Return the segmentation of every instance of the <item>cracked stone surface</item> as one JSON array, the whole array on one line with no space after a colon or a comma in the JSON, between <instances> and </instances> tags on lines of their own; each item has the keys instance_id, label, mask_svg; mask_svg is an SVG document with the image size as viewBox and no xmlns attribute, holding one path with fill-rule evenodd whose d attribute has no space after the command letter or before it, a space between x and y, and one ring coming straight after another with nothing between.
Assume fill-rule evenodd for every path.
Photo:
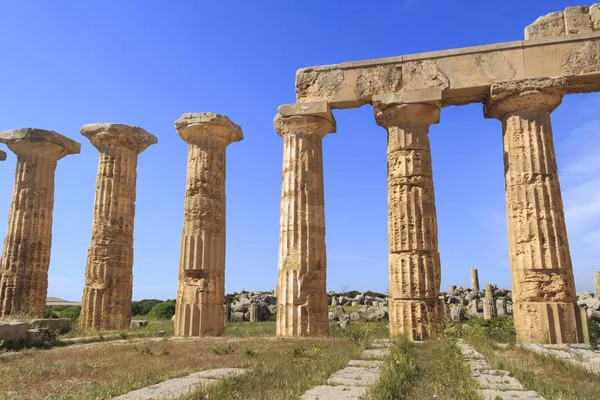
<instances>
[{"instance_id":1,"label":"cracked stone surface","mask_svg":"<svg viewBox=\"0 0 600 400\"><path fill-rule=\"evenodd\" d=\"M459 341L458 346L467 362L470 366L473 375L477 381L480 389L479 392L485 400L495 400L499 397L502 399L521 399L542 400L545 399L535 392L525 390L524 386L515 378L510 376L509 371L496 370L487 362L484 356L472 347Z\"/></svg>"},{"instance_id":2,"label":"cracked stone surface","mask_svg":"<svg viewBox=\"0 0 600 400\"><path fill-rule=\"evenodd\" d=\"M200 386L209 386L218 383L219 379L226 377L243 374L245 370L237 368L222 368L194 373L184 377L172 379L144 388L130 392L120 396L114 397L114 400L150 400L177 399L186 394L192 393Z\"/></svg>"},{"instance_id":3,"label":"cracked stone surface","mask_svg":"<svg viewBox=\"0 0 600 400\"><path fill-rule=\"evenodd\" d=\"M362 367L355 367L349 366L332 374L326 382L330 385L362 386L367 386L377 381L380 373L377 369Z\"/></svg>"}]
</instances>

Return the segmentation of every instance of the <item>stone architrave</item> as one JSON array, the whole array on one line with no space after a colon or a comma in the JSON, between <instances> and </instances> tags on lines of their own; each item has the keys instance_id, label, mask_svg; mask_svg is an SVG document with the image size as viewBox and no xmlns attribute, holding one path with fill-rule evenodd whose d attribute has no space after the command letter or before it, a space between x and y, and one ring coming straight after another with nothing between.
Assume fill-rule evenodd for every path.
<instances>
[{"instance_id":1,"label":"stone architrave","mask_svg":"<svg viewBox=\"0 0 600 400\"><path fill-rule=\"evenodd\" d=\"M328 104L324 102L281 106L274 120L275 131L283 138L283 153L282 184L277 294L278 303L277 320L277 336L320 336L327 335L329 331L328 316L328 299L326 291L326 264L322 140L324 136L335 131L335 121Z\"/></svg>"},{"instance_id":2,"label":"stone architrave","mask_svg":"<svg viewBox=\"0 0 600 400\"><path fill-rule=\"evenodd\" d=\"M91 244L88 251L86 267L85 285L82 298L82 309L79 322L80 329L112 330L130 327L133 277L133 239L138 155L151 145L157 143L156 137L139 127L110 123L86 124L80 128L81 132L99 152L99 158L93 216Z\"/></svg>"},{"instance_id":3,"label":"stone architrave","mask_svg":"<svg viewBox=\"0 0 600 400\"><path fill-rule=\"evenodd\" d=\"M566 89L566 78L537 78L491 85L489 97L484 108L486 118L496 118L502 121L503 133L510 262L513 285L512 293L514 318L518 341L540 343L566 343L583 341L586 321L582 319L576 301L575 287L553 141L550 114L561 102Z\"/></svg>"},{"instance_id":4,"label":"stone architrave","mask_svg":"<svg viewBox=\"0 0 600 400\"><path fill-rule=\"evenodd\" d=\"M226 216L225 184L226 174L226 147L233 142L243 140L242 129L225 116L208 112L183 114L174 124L179 135L188 145L188 157L183 227L181 241L175 327L175 336L217 336L222 334L224 329L224 307Z\"/></svg>"},{"instance_id":5,"label":"stone architrave","mask_svg":"<svg viewBox=\"0 0 600 400\"><path fill-rule=\"evenodd\" d=\"M374 97L375 113L377 124L386 128L388 135L388 190L389 292L390 335L404 334L411 340L424 340L443 324L443 309L438 299L439 295L441 275L431 158L428 134L430 125L438 122L440 113L439 92L436 100L418 94L386 95ZM415 98L415 103L402 103L407 98Z\"/></svg>"},{"instance_id":6,"label":"stone architrave","mask_svg":"<svg viewBox=\"0 0 600 400\"><path fill-rule=\"evenodd\" d=\"M493 318L496 315L495 306L493 295L493 290L492 285L488 284L485 290L485 296L483 300L483 315L484 319L489 320Z\"/></svg>"},{"instance_id":7,"label":"stone architrave","mask_svg":"<svg viewBox=\"0 0 600 400\"><path fill-rule=\"evenodd\" d=\"M7 156L6 152L5 152L1 150L0 151L0 161L5 161L7 157Z\"/></svg>"},{"instance_id":8,"label":"stone architrave","mask_svg":"<svg viewBox=\"0 0 600 400\"><path fill-rule=\"evenodd\" d=\"M596 271L595 273L594 271L594 277L596 296L598 298L600 298L600 271Z\"/></svg>"},{"instance_id":9,"label":"stone architrave","mask_svg":"<svg viewBox=\"0 0 600 400\"><path fill-rule=\"evenodd\" d=\"M473 268L475 267L471 268L471 290L475 292L479 292L479 283L478 272L477 268Z\"/></svg>"},{"instance_id":10,"label":"stone architrave","mask_svg":"<svg viewBox=\"0 0 600 400\"><path fill-rule=\"evenodd\" d=\"M9 212L7 233L5 238L0 268L0 317L6 317L20 313L42 316L46 307L46 303L52 234L52 218L54 202L54 183L57 161L69 154L76 154L80 152L80 144L53 131L29 128L0 132L0 143L5 143L17 156L17 161L12 199Z\"/></svg>"}]
</instances>

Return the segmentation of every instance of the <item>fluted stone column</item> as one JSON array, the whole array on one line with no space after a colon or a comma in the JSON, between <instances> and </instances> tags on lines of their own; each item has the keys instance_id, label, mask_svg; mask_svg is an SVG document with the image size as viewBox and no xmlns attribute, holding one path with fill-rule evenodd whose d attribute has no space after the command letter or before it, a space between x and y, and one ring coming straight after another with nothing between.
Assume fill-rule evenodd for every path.
<instances>
[{"instance_id":1,"label":"fluted stone column","mask_svg":"<svg viewBox=\"0 0 600 400\"><path fill-rule=\"evenodd\" d=\"M183 229L181 243L175 326L175 336L209 336L222 335L224 328L224 300L226 203L225 199L226 147L233 142L243 140L243 135L240 127L229 120L226 116L210 113L190 113L182 115L176 122L175 126L181 138L188 143L188 159Z\"/></svg>"},{"instance_id":2,"label":"fluted stone column","mask_svg":"<svg viewBox=\"0 0 600 400\"><path fill-rule=\"evenodd\" d=\"M483 315L484 319L489 320L493 318L496 314L495 309L495 304L493 296L493 289L491 284L487 284L485 290L485 296L483 300Z\"/></svg>"},{"instance_id":3,"label":"fluted stone column","mask_svg":"<svg viewBox=\"0 0 600 400\"><path fill-rule=\"evenodd\" d=\"M320 336L327 335L329 331L328 310L328 299L326 291L326 264L322 142L323 136L335 131L335 122L327 102L316 102L281 106L274 122L275 129L279 135L283 137L283 156L279 254L277 296L278 305L277 316L277 336Z\"/></svg>"},{"instance_id":4,"label":"fluted stone column","mask_svg":"<svg viewBox=\"0 0 600 400\"><path fill-rule=\"evenodd\" d=\"M502 120L503 134L510 261L513 289L513 308L517 338L520 342L549 343L583 342L586 324L576 303L575 287L553 141L550 114L562 101L566 85L565 79L538 78L492 85L484 111L486 117Z\"/></svg>"},{"instance_id":5,"label":"fluted stone column","mask_svg":"<svg viewBox=\"0 0 600 400\"><path fill-rule=\"evenodd\" d=\"M5 152L1 150L0 151L0 161L5 161L7 157L7 156L6 152Z\"/></svg>"},{"instance_id":6,"label":"fluted stone column","mask_svg":"<svg viewBox=\"0 0 600 400\"><path fill-rule=\"evenodd\" d=\"M135 212L137 164L138 155L151 145L157 143L157 138L141 128L120 124L99 123L81 126L81 134L89 139L92 144L99 152L99 160L94 207L91 244L88 253L85 276L85 285L82 298L82 308L79 325L83 329L113 330L128 328L131 320L134 216Z\"/></svg>"},{"instance_id":7,"label":"fluted stone column","mask_svg":"<svg viewBox=\"0 0 600 400\"><path fill-rule=\"evenodd\" d=\"M440 288L441 273L438 249L437 228L431 158L428 134L430 125L439 121L440 109L440 101L432 101L424 103L400 103L383 97L374 99L376 122L388 131L388 199L389 285L390 297L389 310L391 335L402 333L412 340L424 340L443 323L443 309L438 299Z\"/></svg>"},{"instance_id":8,"label":"fluted stone column","mask_svg":"<svg viewBox=\"0 0 600 400\"><path fill-rule=\"evenodd\" d=\"M477 292L479 292L479 285L478 272L477 268L471 268L471 290Z\"/></svg>"},{"instance_id":9,"label":"fluted stone column","mask_svg":"<svg viewBox=\"0 0 600 400\"><path fill-rule=\"evenodd\" d=\"M57 161L69 154L76 154L80 152L80 144L53 131L28 128L0 132L0 143L5 143L17 156L14 188L9 212L7 233L5 238L0 268L0 317L5 317L21 313L42 316L46 307L46 303L52 234L52 219L54 200L54 180Z\"/></svg>"},{"instance_id":10,"label":"fluted stone column","mask_svg":"<svg viewBox=\"0 0 600 400\"><path fill-rule=\"evenodd\" d=\"M595 273L594 271L594 279L596 295L597 298L600 298L600 271L596 271Z\"/></svg>"}]
</instances>

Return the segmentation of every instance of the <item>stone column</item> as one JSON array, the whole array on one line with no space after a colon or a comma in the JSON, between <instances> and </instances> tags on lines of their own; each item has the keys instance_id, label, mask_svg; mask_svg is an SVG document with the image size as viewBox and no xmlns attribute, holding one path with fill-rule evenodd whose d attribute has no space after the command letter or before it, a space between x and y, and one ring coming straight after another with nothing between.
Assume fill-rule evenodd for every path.
<instances>
[{"instance_id":1,"label":"stone column","mask_svg":"<svg viewBox=\"0 0 600 400\"><path fill-rule=\"evenodd\" d=\"M325 135L335 131L335 123L329 105L325 102L281 106L273 124L277 132L283 139L283 153L282 186L277 296L278 305L277 318L277 336L320 336L327 335L329 331L328 318L328 299L326 291L326 264L322 140Z\"/></svg>"},{"instance_id":2,"label":"stone column","mask_svg":"<svg viewBox=\"0 0 600 400\"><path fill-rule=\"evenodd\" d=\"M76 154L80 152L80 144L52 131L28 128L0 132L0 143L5 143L17 156L17 161L12 199L9 212L7 233L5 238L0 268L0 317L6 317L20 313L29 314L33 316L43 316L46 305L52 234L52 217L54 201L54 178L57 161L69 154Z\"/></svg>"},{"instance_id":3,"label":"stone column","mask_svg":"<svg viewBox=\"0 0 600 400\"><path fill-rule=\"evenodd\" d=\"M225 304L227 305L223 305L224 315L224 322L226 323L230 323L231 321L232 312L231 307L229 304Z\"/></svg>"},{"instance_id":4,"label":"stone column","mask_svg":"<svg viewBox=\"0 0 600 400\"><path fill-rule=\"evenodd\" d=\"M259 305L255 303L251 303L249 307L249 321L252 322L260 322L260 312Z\"/></svg>"},{"instance_id":5,"label":"stone column","mask_svg":"<svg viewBox=\"0 0 600 400\"><path fill-rule=\"evenodd\" d=\"M503 133L510 262L513 285L512 295L515 324L518 341L540 343L566 343L583 341L586 321L582 317L576 303L576 294L554 149L550 113L561 103L566 87L566 79L537 78L492 85L484 110L486 118L496 118L502 121Z\"/></svg>"},{"instance_id":6,"label":"stone column","mask_svg":"<svg viewBox=\"0 0 600 400\"><path fill-rule=\"evenodd\" d=\"M594 277L596 296L598 298L600 298L600 271L596 271L598 272L594 272Z\"/></svg>"},{"instance_id":7,"label":"stone column","mask_svg":"<svg viewBox=\"0 0 600 400\"><path fill-rule=\"evenodd\" d=\"M111 330L128 328L131 320L134 216L135 212L137 164L138 155L151 145L156 143L158 139L141 128L120 124L100 123L81 126L80 131L99 152L99 159L94 206L91 243L88 253L85 276L85 285L82 298L82 308L79 323L81 329Z\"/></svg>"},{"instance_id":8,"label":"stone column","mask_svg":"<svg viewBox=\"0 0 600 400\"><path fill-rule=\"evenodd\" d=\"M183 227L181 241L175 327L175 336L209 336L222 335L224 328L224 309L226 214L225 188L226 168L226 147L233 142L243 140L243 135L240 127L232 122L226 116L208 113L185 113L176 121L175 126L181 138L188 143L188 158Z\"/></svg>"},{"instance_id":9,"label":"stone column","mask_svg":"<svg viewBox=\"0 0 600 400\"><path fill-rule=\"evenodd\" d=\"M475 292L479 292L479 285L478 272L477 268L471 268L471 290Z\"/></svg>"},{"instance_id":10,"label":"stone column","mask_svg":"<svg viewBox=\"0 0 600 400\"><path fill-rule=\"evenodd\" d=\"M483 300L483 315L484 319L488 320L492 319L495 315L495 305L493 295L493 290L492 285L488 284L487 283L485 291L485 296Z\"/></svg>"},{"instance_id":11,"label":"stone column","mask_svg":"<svg viewBox=\"0 0 600 400\"><path fill-rule=\"evenodd\" d=\"M440 259L438 251L437 228L432 171L430 148L428 133L430 125L439 121L440 109L440 101L434 101L419 103L402 103L403 98L396 99L378 95L374 100L376 118L378 125L385 127L388 133L388 189L389 285L390 297L389 310L391 335L404 334L411 340L421 340L426 338L443 323L443 309L438 299L441 279Z\"/></svg>"}]
</instances>

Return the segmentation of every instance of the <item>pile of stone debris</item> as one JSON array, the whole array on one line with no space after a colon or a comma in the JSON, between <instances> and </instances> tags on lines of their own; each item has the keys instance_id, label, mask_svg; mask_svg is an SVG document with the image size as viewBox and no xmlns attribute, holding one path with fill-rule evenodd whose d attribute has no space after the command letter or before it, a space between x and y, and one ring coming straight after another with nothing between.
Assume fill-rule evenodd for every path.
<instances>
[{"instance_id":1,"label":"pile of stone debris","mask_svg":"<svg viewBox=\"0 0 600 400\"><path fill-rule=\"evenodd\" d=\"M273 291L267 292L251 292L243 291L240 293L227 294L225 298L226 306L230 310L225 312L230 316L229 320L238 322L243 321L247 321L258 322L273 319L277 312L277 300Z\"/></svg>"},{"instance_id":2,"label":"pile of stone debris","mask_svg":"<svg viewBox=\"0 0 600 400\"><path fill-rule=\"evenodd\" d=\"M500 317L512 315L512 292L504 288L499 288L495 285L487 285L485 290L475 290L451 285L448 292L444 292L440 294L439 298L443 301L445 314L453 321L458 321L463 320L467 317L472 318L481 318L490 319L494 317Z\"/></svg>"},{"instance_id":3,"label":"pile of stone debris","mask_svg":"<svg viewBox=\"0 0 600 400\"><path fill-rule=\"evenodd\" d=\"M592 292L586 291L587 292L577 293L577 304L586 310L589 320L599 322L600 324L600 298L594 296Z\"/></svg>"}]
</instances>

